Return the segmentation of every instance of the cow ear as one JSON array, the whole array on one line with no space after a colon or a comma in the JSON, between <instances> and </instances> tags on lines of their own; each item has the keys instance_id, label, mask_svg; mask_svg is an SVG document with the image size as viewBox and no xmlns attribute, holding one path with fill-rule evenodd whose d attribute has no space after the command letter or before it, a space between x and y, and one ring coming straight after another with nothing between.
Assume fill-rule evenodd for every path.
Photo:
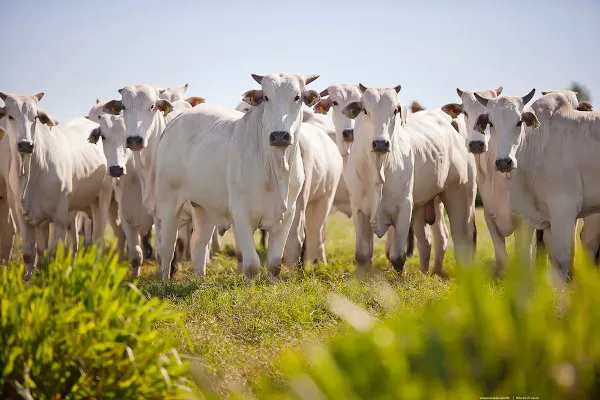
<instances>
[{"instance_id":1,"label":"cow ear","mask_svg":"<svg viewBox=\"0 0 600 400\"><path fill-rule=\"evenodd\" d=\"M359 101L357 102L352 102L347 105L342 111L343 114L349 118L354 119L363 111L363 107L361 102Z\"/></svg>"},{"instance_id":2,"label":"cow ear","mask_svg":"<svg viewBox=\"0 0 600 400\"><path fill-rule=\"evenodd\" d=\"M593 107L591 103L587 101L580 101L578 105L577 110L582 111L593 111Z\"/></svg>"},{"instance_id":3,"label":"cow ear","mask_svg":"<svg viewBox=\"0 0 600 400\"><path fill-rule=\"evenodd\" d=\"M0 119L2 119L6 114L6 112L5 107L0 107Z\"/></svg>"},{"instance_id":4,"label":"cow ear","mask_svg":"<svg viewBox=\"0 0 600 400\"><path fill-rule=\"evenodd\" d=\"M540 123L537 117L534 112L530 111L528 111L523 113L521 117L521 121L525 123L528 127L532 127L533 130L537 129L540 124Z\"/></svg>"},{"instance_id":5,"label":"cow ear","mask_svg":"<svg viewBox=\"0 0 600 400\"><path fill-rule=\"evenodd\" d=\"M462 105L454 103L449 103L451 104L447 104L442 107L442 111L443 111L449 115L454 119L458 117L463 111L463 109Z\"/></svg>"},{"instance_id":6,"label":"cow ear","mask_svg":"<svg viewBox=\"0 0 600 400\"><path fill-rule=\"evenodd\" d=\"M4 102L6 100L7 96L5 93L1 92L0 93L0 100L1 98Z\"/></svg>"},{"instance_id":7,"label":"cow ear","mask_svg":"<svg viewBox=\"0 0 600 400\"><path fill-rule=\"evenodd\" d=\"M327 114L333 103L334 102L330 99L325 99L321 98L321 100L314 106L313 111L316 113L323 114Z\"/></svg>"},{"instance_id":8,"label":"cow ear","mask_svg":"<svg viewBox=\"0 0 600 400\"><path fill-rule=\"evenodd\" d=\"M314 90L306 90L302 92L303 102L309 107L313 106L320 101L320 97L319 93Z\"/></svg>"},{"instance_id":9,"label":"cow ear","mask_svg":"<svg viewBox=\"0 0 600 400\"><path fill-rule=\"evenodd\" d=\"M164 117L166 117L172 110L173 112L173 106L169 101L164 99L161 99L156 101L155 105L157 109L163 112Z\"/></svg>"},{"instance_id":10,"label":"cow ear","mask_svg":"<svg viewBox=\"0 0 600 400\"><path fill-rule=\"evenodd\" d=\"M321 97L325 97L329 96L328 89L327 89L323 90L323 91L319 93Z\"/></svg>"},{"instance_id":11,"label":"cow ear","mask_svg":"<svg viewBox=\"0 0 600 400\"><path fill-rule=\"evenodd\" d=\"M417 101L413 101L411 104L411 112L414 113L425 110L423 106Z\"/></svg>"},{"instance_id":12,"label":"cow ear","mask_svg":"<svg viewBox=\"0 0 600 400\"><path fill-rule=\"evenodd\" d=\"M38 112L37 116L40 122L46 125L50 128L58 124L58 121L49 117L46 113L42 111L38 111Z\"/></svg>"},{"instance_id":13,"label":"cow ear","mask_svg":"<svg viewBox=\"0 0 600 400\"><path fill-rule=\"evenodd\" d=\"M406 120L408 112L407 113L407 108L405 105L401 104L400 103L397 107L397 112L400 116L401 124L401 126L405 126L406 124Z\"/></svg>"},{"instance_id":14,"label":"cow ear","mask_svg":"<svg viewBox=\"0 0 600 400\"><path fill-rule=\"evenodd\" d=\"M0 139L1 141L4 137L6 133L5 129L1 127L0 128Z\"/></svg>"},{"instance_id":15,"label":"cow ear","mask_svg":"<svg viewBox=\"0 0 600 400\"><path fill-rule=\"evenodd\" d=\"M249 90L243 94L243 101L252 106L257 106L263 103L264 98L264 94L262 90Z\"/></svg>"},{"instance_id":16,"label":"cow ear","mask_svg":"<svg viewBox=\"0 0 600 400\"><path fill-rule=\"evenodd\" d=\"M100 127L96 127L91 131L89 136L88 137L88 142L95 144L97 143L101 136L101 131Z\"/></svg>"},{"instance_id":17,"label":"cow ear","mask_svg":"<svg viewBox=\"0 0 600 400\"><path fill-rule=\"evenodd\" d=\"M200 97L190 97L185 100L187 102L194 107L197 105L205 102L205 99Z\"/></svg>"},{"instance_id":18,"label":"cow ear","mask_svg":"<svg viewBox=\"0 0 600 400\"><path fill-rule=\"evenodd\" d=\"M117 100L112 100L108 102L103 106L102 110L106 113L114 115L119 115L124 108L124 107L121 101Z\"/></svg>"},{"instance_id":19,"label":"cow ear","mask_svg":"<svg viewBox=\"0 0 600 400\"><path fill-rule=\"evenodd\" d=\"M44 96L44 92L41 92L33 96L36 97L39 102L43 97Z\"/></svg>"},{"instance_id":20,"label":"cow ear","mask_svg":"<svg viewBox=\"0 0 600 400\"><path fill-rule=\"evenodd\" d=\"M361 83L359 83L359 91L360 89L361 93L364 93L368 88L364 85Z\"/></svg>"},{"instance_id":21,"label":"cow ear","mask_svg":"<svg viewBox=\"0 0 600 400\"><path fill-rule=\"evenodd\" d=\"M489 124L491 127L491 124L489 120L489 116L488 112L483 114L479 115L473 129L485 135L485 131Z\"/></svg>"}]
</instances>

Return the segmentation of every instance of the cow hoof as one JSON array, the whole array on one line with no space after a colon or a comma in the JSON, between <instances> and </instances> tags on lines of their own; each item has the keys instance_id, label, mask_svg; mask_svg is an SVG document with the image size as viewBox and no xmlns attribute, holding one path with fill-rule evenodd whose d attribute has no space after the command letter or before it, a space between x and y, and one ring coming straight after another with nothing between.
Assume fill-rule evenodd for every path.
<instances>
[{"instance_id":1,"label":"cow hoof","mask_svg":"<svg viewBox=\"0 0 600 400\"><path fill-rule=\"evenodd\" d=\"M275 265L271 265L267 268L269 273L274 277L280 276L279 275L281 271L281 264L277 264Z\"/></svg>"},{"instance_id":2,"label":"cow hoof","mask_svg":"<svg viewBox=\"0 0 600 400\"><path fill-rule=\"evenodd\" d=\"M244 272L245 278L249 281L253 280L259 273L261 268L257 265L252 265L245 268Z\"/></svg>"},{"instance_id":3,"label":"cow hoof","mask_svg":"<svg viewBox=\"0 0 600 400\"><path fill-rule=\"evenodd\" d=\"M447 279L448 277L448 276L444 271L440 270L434 270L433 273L433 275L435 275L443 279Z\"/></svg>"},{"instance_id":4,"label":"cow hoof","mask_svg":"<svg viewBox=\"0 0 600 400\"><path fill-rule=\"evenodd\" d=\"M402 272L403 270L406 259L406 255L403 254L392 258L391 263L394 269L398 272Z\"/></svg>"},{"instance_id":5,"label":"cow hoof","mask_svg":"<svg viewBox=\"0 0 600 400\"><path fill-rule=\"evenodd\" d=\"M133 259L131 263L132 270L132 274L133 278L138 278L139 276L141 261L140 259Z\"/></svg>"}]
</instances>

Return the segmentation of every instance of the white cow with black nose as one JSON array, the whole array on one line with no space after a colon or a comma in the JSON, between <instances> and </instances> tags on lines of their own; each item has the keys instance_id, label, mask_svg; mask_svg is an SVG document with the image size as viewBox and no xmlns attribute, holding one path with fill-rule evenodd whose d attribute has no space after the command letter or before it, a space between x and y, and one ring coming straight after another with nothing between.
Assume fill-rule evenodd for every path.
<instances>
[{"instance_id":1,"label":"white cow with black nose","mask_svg":"<svg viewBox=\"0 0 600 400\"><path fill-rule=\"evenodd\" d=\"M279 273L284 247L295 213L296 202L304 181L304 175L299 144L299 132L302 121L302 103L312 106L320 99L318 93L305 87L318 77L291 74L252 76L259 84L261 89L246 91L244 100L254 107L245 114L238 111L207 104L203 104L181 115L168 126L158 143L156 171L156 217L159 224L161 264L164 280L169 278L168 262L173 249L177 216L186 200L193 204L194 224L193 262L195 273L205 275L206 249L215 226L224 226L233 223L237 243L242 252L244 274L249 279L257 275L261 265L254 245L253 234L258 227L269 231L267 267L272 276Z\"/></svg>"},{"instance_id":2,"label":"white cow with black nose","mask_svg":"<svg viewBox=\"0 0 600 400\"><path fill-rule=\"evenodd\" d=\"M363 94L360 100L349 103L342 111L347 116L356 120L352 149L347 156L346 177L350 194L356 233L356 262L363 271L370 270L373 251L373 232L381 238L391 226L395 231L395 244L389 257L392 264L396 270L402 270L405 262L405 246L409 227L414 207L414 222L422 269L429 264L430 250L423 235L427 206L439 195L447 211L457 256L462 262L470 262L474 245L474 203L476 187L474 158L467 151L464 124L458 133L449 117L440 110L423 111L407 116L406 106L399 104L398 94L401 86L383 89L369 88L359 85Z\"/></svg>"}]
</instances>

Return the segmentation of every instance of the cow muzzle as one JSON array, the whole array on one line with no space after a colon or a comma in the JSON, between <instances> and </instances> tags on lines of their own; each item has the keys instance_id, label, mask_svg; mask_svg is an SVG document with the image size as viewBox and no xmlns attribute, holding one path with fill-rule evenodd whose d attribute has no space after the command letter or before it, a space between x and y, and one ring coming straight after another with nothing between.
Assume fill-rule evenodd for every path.
<instances>
[{"instance_id":1,"label":"cow muzzle","mask_svg":"<svg viewBox=\"0 0 600 400\"><path fill-rule=\"evenodd\" d=\"M469 151L474 154L481 154L485 152L486 151L486 147L484 142L482 141L473 141L469 142Z\"/></svg>"},{"instance_id":2,"label":"cow muzzle","mask_svg":"<svg viewBox=\"0 0 600 400\"><path fill-rule=\"evenodd\" d=\"M144 140L145 139L140 136L128 136L126 139L126 147L134 151L138 151L144 148Z\"/></svg>"},{"instance_id":3,"label":"cow muzzle","mask_svg":"<svg viewBox=\"0 0 600 400\"><path fill-rule=\"evenodd\" d=\"M17 148L20 153L26 154L30 154L33 152L34 146L32 141L28 140L20 140L17 145Z\"/></svg>"},{"instance_id":4,"label":"cow muzzle","mask_svg":"<svg viewBox=\"0 0 600 400\"><path fill-rule=\"evenodd\" d=\"M501 172L511 172L514 168L514 164L511 158L504 158L502 159L497 159L496 162L496 169Z\"/></svg>"},{"instance_id":5,"label":"cow muzzle","mask_svg":"<svg viewBox=\"0 0 600 400\"><path fill-rule=\"evenodd\" d=\"M116 165L114 165L109 167L109 175L112 177L117 178L122 176L124 172L124 168L122 166Z\"/></svg>"},{"instance_id":6,"label":"cow muzzle","mask_svg":"<svg viewBox=\"0 0 600 400\"><path fill-rule=\"evenodd\" d=\"M372 148L373 152L380 153L386 153L390 151L390 142L391 141L387 140L377 139L379 140L373 140L372 144Z\"/></svg>"},{"instance_id":7,"label":"cow muzzle","mask_svg":"<svg viewBox=\"0 0 600 400\"><path fill-rule=\"evenodd\" d=\"M270 145L274 147L287 147L291 145L291 136L289 132L283 131L273 131L269 136L270 141Z\"/></svg>"},{"instance_id":8,"label":"cow muzzle","mask_svg":"<svg viewBox=\"0 0 600 400\"><path fill-rule=\"evenodd\" d=\"M349 142L353 142L354 138L354 130L352 129L344 129L342 132L342 136L344 141Z\"/></svg>"}]
</instances>

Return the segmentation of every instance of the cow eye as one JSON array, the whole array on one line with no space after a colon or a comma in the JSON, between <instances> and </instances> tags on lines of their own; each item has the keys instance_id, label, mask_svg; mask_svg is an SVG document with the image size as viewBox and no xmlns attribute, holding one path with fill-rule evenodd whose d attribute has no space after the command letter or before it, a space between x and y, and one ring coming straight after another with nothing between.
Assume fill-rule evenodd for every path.
<instances>
[{"instance_id":1,"label":"cow eye","mask_svg":"<svg viewBox=\"0 0 600 400\"><path fill-rule=\"evenodd\" d=\"M334 106L338 106L339 105L337 101L333 101L332 103Z\"/></svg>"},{"instance_id":2,"label":"cow eye","mask_svg":"<svg viewBox=\"0 0 600 400\"><path fill-rule=\"evenodd\" d=\"M522 121L518 121L517 126L517 127L521 127L522 123Z\"/></svg>"},{"instance_id":3,"label":"cow eye","mask_svg":"<svg viewBox=\"0 0 600 400\"><path fill-rule=\"evenodd\" d=\"M299 94L298 96L297 94L294 99L296 101L298 101L300 98Z\"/></svg>"},{"instance_id":4,"label":"cow eye","mask_svg":"<svg viewBox=\"0 0 600 400\"><path fill-rule=\"evenodd\" d=\"M154 110L155 106L153 103L150 108L151 111Z\"/></svg>"},{"instance_id":5,"label":"cow eye","mask_svg":"<svg viewBox=\"0 0 600 400\"><path fill-rule=\"evenodd\" d=\"M463 110L463 112L462 112L466 118L468 118L468 114Z\"/></svg>"},{"instance_id":6,"label":"cow eye","mask_svg":"<svg viewBox=\"0 0 600 400\"><path fill-rule=\"evenodd\" d=\"M365 115L369 115L366 109L363 109Z\"/></svg>"},{"instance_id":7,"label":"cow eye","mask_svg":"<svg viewBox=\"0 0 600 400\"><path fill-rule=\"evenodd\" d=\"M264 96L265 101L269 101L269 100L268 96Z\"/></svg>"},{"instance_id":8,"label":"cow eye","mask_svg":"<svg viewBox=\"0 0 600 400\"><path fill-rule=\"evenodd\" d=\"M15 119L11 116L7 117L11 120L13 120Z\"/></svg>"}]
</instances>

